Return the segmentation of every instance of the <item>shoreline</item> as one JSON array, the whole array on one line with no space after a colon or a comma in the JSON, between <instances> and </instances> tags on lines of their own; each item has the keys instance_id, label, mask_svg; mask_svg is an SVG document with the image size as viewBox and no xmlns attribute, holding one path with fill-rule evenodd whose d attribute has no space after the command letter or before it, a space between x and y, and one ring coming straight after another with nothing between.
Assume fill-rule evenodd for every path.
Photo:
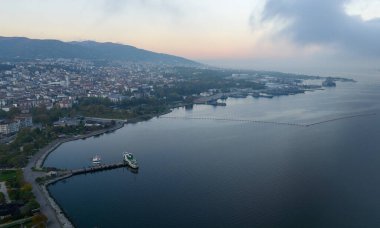
<instances>
[{"instance_id":1,"label":"shoreline","mask_svg":"<svg viewBox=\"0 0 380 228\"><path fill-rule=\"evenodd\" d=\"M70 177L72 175L68 175L58 178L54 179L45 183L41 185L35 181L36 177L46 173L36 172L31 169L35 168L41 170L45 161L50 153L51 153L61 145L68 142L92 137L104 134L113 132L125 126L126 121L117 120L116 125L110 128L96 131L83 135L75 137L75 136L70 137L62 139L57 139L50 143L35 154L33 158L29 160L28 165L23 168L24 177L28 182L32 184L33 188L33 194L40 196L35 198L39 203L41 207L41 211L47 212L46 215L52 224L51 223L51 227L59 227L70 228L74 226L59 205L49 193L48 186L56 182Z\"/></svg>"},{"instance_id":2,"label":"shoreline","mask_svg":"<svg viewBox=\"0 0 380 228\"><path fill-rule=\"evenodd\" d=\"M107 133L113 132L122 128L127 124L133 124L150 120L172 112L174 108L184 107L182 106L175 106L177 107L172 107L168 110L156 115L151 115L138 117L133 119L125 120L115 120L117 124L113 127L108 129L104 129L87 134L76 137L74 136L62 139L57 139L50 143L39 151L38 153L34 155L34 159L29 160L29 164L23 169L25 176L25 171L29 168L31 172L35 172L30 169L35 168L41 170L45 161L50 154L54 151L61 145L68 142L79 140L101 135ZM47 202L50 210L54 211L54 217L58 222L60 227L68 228L75 227L68 217L64 210L60 206L50 194L48 186L53 184L57 182L71 177L73 175L69 174L67 175L53 179L41 185L35 182L35 178L29 181L32 183L34 191L40 190L44 198ZM110 120L111 119L99 118L98 119ZM43 202L38 202L42 205L43 205Z\"/></svg>"},{"instance_id":3,"label":"shoreline","mask_svg":"<svg viewBox=\"0 0 380 228\"><path fill-rule=\"evenodd\" d=\"M49 189L48 191L48 186L55 183L56 182L70 177L72 175L68 175L53 180L46 183L40 186L42 191L49 203L51 208L53 209L60 224L62 228L70 228L75 227L71 221L68 217L66 213L63 211L61 207L51 195Z\"/></svg>"},{"instance_id":4,"label":"shoreline","mask_svg":"<svg viewBox=\"0 0 380 228\"><path fill-rule=\"evenodd\" d=\"M55 150L61 145L65 143L82 139L86 139L92 137L101 135L106 133L110 133L119 129L120 129L125 126L125 122L117 121L115 126L111 128L107 129L104 129L93 132L84 135L76 136L78 137L72 136L67 138L57 139L55 140L41 150L45 150L44 152L38 159L33 166L37 169L42 169L43 165L49 154L53 152Z\"/></svg>"}]
</instances>

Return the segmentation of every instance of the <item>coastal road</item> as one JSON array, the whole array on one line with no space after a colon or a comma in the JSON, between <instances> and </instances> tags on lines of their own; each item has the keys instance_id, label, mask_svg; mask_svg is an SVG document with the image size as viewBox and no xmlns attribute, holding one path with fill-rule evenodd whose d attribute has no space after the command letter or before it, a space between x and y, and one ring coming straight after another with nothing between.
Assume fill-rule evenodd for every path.
<instances>
[{"instance_id":1,"label":"coastal road","mask_svg":"<svg viewBox=\"0 0 380 228\"><path fill-rule=\"evenodd\" d=\"M57 216L56 210L53 207L48 198L49 197L38 183L34 180L47 174L44 172L37 172L32 170L33 167L42 168L42 164L47 155L53 150L63 143L74 140L76 140L94 136L100 134L107 133L105 132L116 130L124 126L125 121L117 121L115 126L111 128L97 131L78 137L74 137L58 139L52 142L48 145L39 151L33 156L29 160L27 166L23 168L23 172L25 181L32 184L32 191L35 196L37 201L40 205L40 210L48 219L47 227L52 228L69 227L73 227L72 225L62 213ZM56 204L55 207L59 207ZM60 219L57 217L60 216Z\"/></svg>"},{"instance_id":2,"label":"coastal road","mask_svg":"<svg viewBox=\"0 0 380 228\"><path fill-rule=\"evenodd\" d=\"M5 201L7 204L11 202L10 198L8 194L5 182L0 182L0 192L2 192L4 196L5 200Z\"/></svg>"},{"instance_id":3,"label":"coastal road","mask_svg":"<svg viewBox=\"0 0 380 228\"><path fill-rule=\"evenodd\" d=\"M58 220L58 219L54 210L51 206L43 191L42 190L41 186L37 183L35 182L35 178L43 176L46 174L43 172L38 172L32 171L32 167L34 167L38 159L45 154L46 151L50 149L50 147L48 146L40 151L30 159L27 165L23 170L24 177L25 181L31 184L33 188L32 191L40 205L40 211L48 218L47 227L52 228L58 228L62 227Z\"/></svg>"}]
</instances>

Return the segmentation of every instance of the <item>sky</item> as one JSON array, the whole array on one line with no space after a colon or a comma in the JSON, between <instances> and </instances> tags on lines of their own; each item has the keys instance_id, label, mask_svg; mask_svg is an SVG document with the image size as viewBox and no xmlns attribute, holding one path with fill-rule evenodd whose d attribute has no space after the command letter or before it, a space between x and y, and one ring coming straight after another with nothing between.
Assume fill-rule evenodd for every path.
<instances>
[{"instance_id":1,"label":"sky","mask_svg":"<svg viewBox=\"0 0 380 228\"><path fill-rule=\"evenodd\" d=\"M82 40L93 40L101 42L113 42L131 45L148 50L182 56L187 58L216 66L240 68L290 71L295 72L331 70L372 69L378 70L380 66L380 6L380 0L217 0L48 0L0 0L0 36L19 36L43 39L57 39L65 41Z\"/></svg>"}]
</instances>

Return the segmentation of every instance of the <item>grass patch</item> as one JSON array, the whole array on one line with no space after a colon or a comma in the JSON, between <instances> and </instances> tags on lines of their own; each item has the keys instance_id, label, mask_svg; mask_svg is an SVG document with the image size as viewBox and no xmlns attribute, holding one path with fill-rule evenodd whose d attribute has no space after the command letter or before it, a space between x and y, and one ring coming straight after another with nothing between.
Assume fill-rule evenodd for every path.
<instances>
[{"instance_id":1,"label":"grass patch","mask_svg":"<svg viewBox=\"0 0 380 228\"><path fill-rule=\"evenodd\" d=\"M4 182L6 182L13 179L16 179L17 175L17 170L3 170L5 171L0 171L0 182L6 181Z\"/></svg>"}]
</instances>

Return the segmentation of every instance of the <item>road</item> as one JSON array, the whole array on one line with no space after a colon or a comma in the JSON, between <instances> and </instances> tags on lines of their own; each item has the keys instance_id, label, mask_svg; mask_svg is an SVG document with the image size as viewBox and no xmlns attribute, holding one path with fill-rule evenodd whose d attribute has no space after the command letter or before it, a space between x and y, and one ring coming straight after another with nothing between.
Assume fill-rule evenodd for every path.
<instances>
[{"instance_id":1,"label":"road","mask_svg":"<svg viewBox=\"0 0 380 228\"><path fill-rule=\"evenodd\" d=\"M73 227L68 220L63 216L61 214L59 215L61 220L58 219L56 212L51 204L55 204L54 202L50 203L48 197L44 192L42 188L35 180L39 177L46 175L46 172L37 172L32 170L33 167L41 168L44 160L49 153L62 143L67 142L73 140L81 139L104 133L110 131L116 130L124 126L124 122L120 121L117 121L116 125L109 129L105 129L93 132L79 137L75 137L62 139L58 139L54 141L47 146L37 152L34 156L30 158L27 165L23 170L24 178L26 182L32 184L32 190L35 196L37 201L41 206L40 210L48 219L47 227L51 228L68 227ZM58 205L54 205L57 209L59 211Z\"/></svg>"},{"instance_id":2,"label":"road","mask_svg":"<svg viewBox=\"0 0 380 228\"><path fill-rule=\"evenodd\" d=\"M0 144L6 144L12 141L16 138L16 135L12 135L12 136L1 138L0 139Z\"/></svg>"},{"instance_id":3,"label":"road","mask_svg":"<svg viewBox=\"0 0 380 228\"><path fill-rule=\"evenodd\" d=\"M32 191L40 205L40 211L48 218L47 227L52 228L58 228L62 227L58 220L58 219L54 210L51 206L43 192L40 185L34 181L38 177L44 176L46 174L43 172L38 172L32 171L32 166L33 168L36 162L46 151L46 149L44 149L39 151L36 155L31 158L30 159L27 165L23 170L24 176L25 181L31 184L33 188Z\"/></svg>"},{"instance_id":4,"label":"road","mask_svg":"<svg viewBox=\"0 0 380 228\"><path fill-rule=\"evenodd\" d=\"M5 182L0 182L0 192L2 192L4 196L5 200L5 201L7 204L11 202L10 198L8 194Z\"/></svg>"}]
</instances>

